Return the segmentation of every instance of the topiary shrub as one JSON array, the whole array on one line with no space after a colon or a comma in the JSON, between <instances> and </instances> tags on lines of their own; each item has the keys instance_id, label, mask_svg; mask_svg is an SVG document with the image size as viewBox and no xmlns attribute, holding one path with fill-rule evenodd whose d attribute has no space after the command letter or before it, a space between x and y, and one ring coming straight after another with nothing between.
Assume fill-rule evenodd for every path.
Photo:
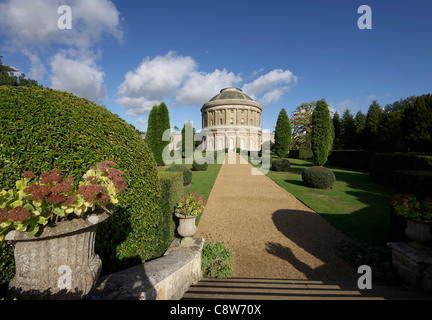
<instances>
[{"instance_id":1,"label":"topiary shrub","mask_svg":"<svg viewBox=\"0 0 432 320\"><path fill-rule=\"evenodd\" d=\"M183 185L185 186L190 184L192 179L192 173L190 169L182 165L173 165L166 169L166 171L177 172L182 172L183 174Z\"/></svg>"},{"instance_id":2,"label":"topiary shrub","mask_svg":"<svg viewBox=\"0 0 432 320\"><path fill-rule=\"evenodd\" d=\"M113 215L98 226L95 249L103 261L103 273L112 272L160 256L165 250L158 237L157 226L162 223L159 206L160 189L155 161L138 130L105 108L89 101L64 92L47 88L0 86L0 187L7 189L15 187L14 181L20 179L23 171L30 170L37 174L55 169L62 170L65 176L73 176L77 182L88 168L98 162L109 160L118 163L118 168L126 172L124 178L128 184L126 191L120 196Z\"/></svg>"},{"instance_id":3,"label":"topiary shrub","mask_svg":"<svg viewBox=\"0 0 432 320\"><path fill-rule=\"evenodd\" d=\"M321 189L329 189L334 183L336 181L334 173L330 169L320 166L314 166L305 169L302 173L302 179L305 185L309 187Z\"/></svg>"},{"instance_id":4,"label":"topiary shrub","mask_svg":"<svg viewBox=\"0 0 432 320\"><path fill-rule=\"evenodd\" d=\"M175 236L176 226L176 222L174 218L174 209L181 197L184 196L183 177L182 172L176 172L162 171L158 173L161 189L161 196L160 200L161 214L163 221L158 228L159 237L164 246L169 247Z\"/></svg>"},{"instance_id":5,"label":"topiary shrub","mask_svg":"<svg viewBox=\"0 0 432 320\"><path fill-rule=\"evenodd\" d=\"M206 171L208 167L208 163L206 162L202 163L204 164L198 164L194 159L192 166L192 170L195 171Z\"/></svg>"},{"instance_id":6,"label":"topiary shrub","mask_svg":"<svg viewBox=\"0 0 432 320\"><path fill-rule=\"evenodd\" d=\"M275 171L281 171L285 172L289 171L290 167L290 161L287 159L283 158L280 158L272 160L271 165L272 170Z\"/></svg>"}]
</instances>

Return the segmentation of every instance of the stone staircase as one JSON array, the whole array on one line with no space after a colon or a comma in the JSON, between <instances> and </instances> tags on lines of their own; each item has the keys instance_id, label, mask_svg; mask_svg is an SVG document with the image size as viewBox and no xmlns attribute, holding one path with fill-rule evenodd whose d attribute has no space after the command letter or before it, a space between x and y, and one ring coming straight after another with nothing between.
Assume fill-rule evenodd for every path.
<instances>
[{"instance_id":1,"label":"stone staircase","mask_svg":"<svg viewBox=\"0 0 432 320\"><path fill-rule=\"evenodd\" d=\"M432 300L432 292L412 290L402 286L393 286L373 285L372 289L359 290L356 283L325 283L321 281L305 280L261 279L231 278L227 279L202 279L196 284L191 286L187 292L183 295L182 300L199 300L212 299L235 300L403 300Z\"/></svg>"}]
</instances>

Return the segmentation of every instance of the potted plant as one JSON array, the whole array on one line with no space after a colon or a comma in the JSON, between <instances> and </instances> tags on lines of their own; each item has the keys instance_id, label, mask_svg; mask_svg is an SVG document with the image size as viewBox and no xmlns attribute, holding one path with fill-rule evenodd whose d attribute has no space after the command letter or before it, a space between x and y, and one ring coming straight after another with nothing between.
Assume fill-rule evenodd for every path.
<instances>
[{"instance_id":1,"label":"potted plant","mask_svg":"<svg viewBox=\"0 0 432 320\"><path fill-rule=\"evenodd\" d=\"M72 177L62 178L62 171L56 170L42 174L38 179L32 171L23 172L24 179L16 181L16 189L0 190L0 240L7 240L13 242L16 273L9 285L9 295L21 299L79 299L88 293L99 277L102 264L100 259L94 251L94 243L97 225L113 214L114 204L118 203L117 194L124 191L127 184L122 176L124 172L113 168L117 164L109 160L90 167L76 187Z\"/></svg>"},{"instance_id":2,"label":"potted plant","mask_svg":"<svg viewBox=\"0 0 432 320\"><path fill-rule=\"evenodd\" d=\"M191 237L195 234L196 230L196 217L201 214L205 207L206 203L202 195L198 194L194 192L190 192L185 196L180 199L175 208L175 214L179 219L179 225L177 229L179 235L183 237Z\"/></svg>"},{"instance_id":3,"label":"potted plant","mask_svg":"<svg viewBox=\"0 0 432 320\"><path fill-rule=\"evenodd\" d=\"M410 239L416 242L422 243L431 241L432 237L430 230L430 226L432 221L432 197L427 197L422 200L417 198L417 196L413 194L403 194L399 193L392 196L392 205L396 214L407 219L407 226L405 233Z\"/></svg>"}]
</instances>

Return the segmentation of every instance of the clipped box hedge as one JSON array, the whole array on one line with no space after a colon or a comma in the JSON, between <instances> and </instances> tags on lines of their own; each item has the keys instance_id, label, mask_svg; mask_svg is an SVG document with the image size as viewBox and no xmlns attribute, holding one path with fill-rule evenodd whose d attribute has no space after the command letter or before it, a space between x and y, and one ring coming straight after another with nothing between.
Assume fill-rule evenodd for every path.
<instances>
[{"instance_id":1,"label":"clipped box hedge","mask_svg":"<svg viewBox=\"0 0 432 320\"><path fill-rule=\"evenodd\" d=\"M0 187L7 189L13 187L16 180L20 179L23 171L30 170L39 174L55 169L62 170L65 176L73 176L77 182L89 167L101 161L110 160L118 163L118 168L126 172L124 177L128 184L126 191L120 195L119 202L116 206L114 215L99 225L96 240L96 250L103 262L103 273L112 272L160 256L165 250L165 244L158 237L158 226L163 223L159 208L160 190L155 160L139 131L119 117L105 108L87 100L68 93L47 88L0 86Z\"/></svg>"},{"instance_id":2,"label":"clipped box hedge","mask_svg":"<svg viewBox=\"0 0 432 320\"><path fill-rule=\"evenodd\" d=\"M370 167L370 161L372 156L375 152L364 150L333 150L330 154L328 159L330 165L335 166L352 169L356 170L369 171Z\"/></svg>"},{"instance_id":3,"label":"clipped box hedge","mask_svg":"<svg viewBox=\"0 0 432 320\"><path fill-rule=\"evenodd\" d=\"M167 247L170 245L174 238L176 233L176 223L174 217L174 209L180 198L184 195L183 176L181 172L162 171L158 173L161 187L161 197L160 202L162 222L159 228L159 236L162 243Z\"/></svg>"},{"instance_id":4,"label":"clipped box hedge","mask_svg":"<svg viewBox=\"0 0 432 320\"><path fill-rule=\"evenodd\" d=\"M394 186L395 172L397 170L432 170L432 155L424 155L404 153L393 153L389 154L379 153L375 153L371 158L369 174L371 181L391 186Z\"/></svg>"},{"instance_id":5,"label":"clipped box hedge","mask_svg":"<svg viewBox=\"0 0 432 320\"><path fill-rule=\"evenodd\" d=\"M289 158L298 159L302 159L306 160L309 159L313 159L313 154L312 150L308 149L293 149L289 151L288 156Z\"/></svg>"}]
</instances>

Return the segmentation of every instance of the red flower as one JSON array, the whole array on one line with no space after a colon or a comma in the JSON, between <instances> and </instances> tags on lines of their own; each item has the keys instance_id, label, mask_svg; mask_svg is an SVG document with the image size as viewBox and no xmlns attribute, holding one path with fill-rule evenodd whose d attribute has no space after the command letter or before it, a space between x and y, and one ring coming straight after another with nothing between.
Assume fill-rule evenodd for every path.
<instances>
[{"instance_id":1,"label":"red flower","mask_svg":"<svg viewBox=\"0 0 432 320\"><path fill-rule=\"evenodd\" d=\"M24 221L30 214L30 212L21 206L17 206L9 211L9 212L4 213L4 210L0 211L0 222L4 222L10 219L14 221Z\"/></svg>"},{"instance_id":2,"label":"red flower","mask_svg":"<svg viewBox=\"0 0 432 320\"><path fill-rule=\"evenodd\" d=\"M36 175L31 171L26 171L24 172L23 173L24 177L29 180L35 177Z\"/></svg>"}]
</instances>

